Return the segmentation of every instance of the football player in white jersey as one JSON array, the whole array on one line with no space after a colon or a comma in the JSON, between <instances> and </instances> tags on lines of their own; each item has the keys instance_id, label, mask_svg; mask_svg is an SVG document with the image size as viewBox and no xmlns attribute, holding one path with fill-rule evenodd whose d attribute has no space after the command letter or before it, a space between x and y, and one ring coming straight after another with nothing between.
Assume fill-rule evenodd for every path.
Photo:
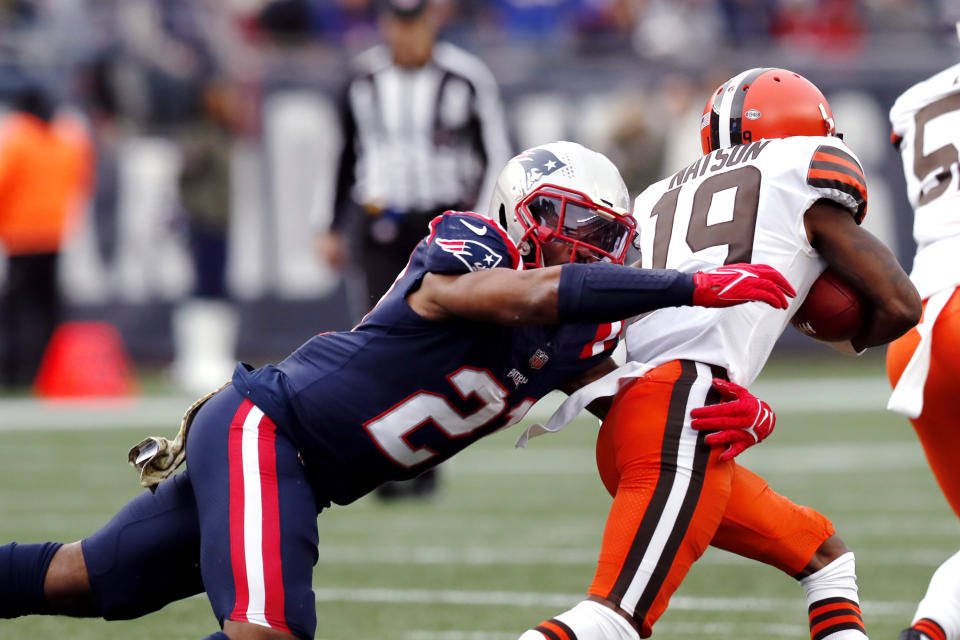
<instances>
[{"instance_id":1,"label":"football player in white jersey","mask_svg":"<svg viewBox=\"0 0 960 640\"><path fill-rule=\"evenodd\" d=\"M955 294L960 283L960 192L958 160L960 156L960 64L956 64L909 88L896 101L891 110L892 139L901 154L909 200L915 212L913 234L918 248L910 276L923 299L924 311L920 325L890 345L887 356L887 371L894 389L888 408L909 418L921 442L932 471L954 512L960 517L960 474L956 461L960 446L960 427L956 399L960 389L960 296ZM900 640L956 640L960 635L960 552L945 561L936 571L908 629L901 632Z\"/></svg>"},{"instance_id":2,"label":"football player in white jersey","mask_svg":"<svg viewBox=\"0 0 960 640\"><path fill-rule=\"evenodd\" d=\"M704 157L645 190L635 201L634 214L639 224L642 266L693 271L744 262L767 263L782 271L799 294L785 311L750 304L727 310L659 310L636 319L626 330L628 364L570 397L543 429L557 430L576 407L597 397L616 394L598 437L597 456L601 477L614 499L606 525L596 574L584 602L523 634L520 640L631 640L647 636L691 565L711 545L771 564L801 582L809 605L811 638L818 640L866 639L860 612L853 556L824 516L774 493L763 480L731 459L770 431L764 415L758 414L754 433L745 432L725 450L708 448L719 436L701 428L716 428L716 422L690 421L689 412L720 399L709 388L714 377L748 385L756 378L782 331L818 276L829 265L858 290L871 312L861 331L840 349L855 352L891 341L913 327L920 315L920 297L888 248L859 225L867 209L867 185L856 155L837 136L831 108L818 88L804 78L784 69L750 69L726 81L708 100L701 123Z\"/></svg>"}]
</instances>

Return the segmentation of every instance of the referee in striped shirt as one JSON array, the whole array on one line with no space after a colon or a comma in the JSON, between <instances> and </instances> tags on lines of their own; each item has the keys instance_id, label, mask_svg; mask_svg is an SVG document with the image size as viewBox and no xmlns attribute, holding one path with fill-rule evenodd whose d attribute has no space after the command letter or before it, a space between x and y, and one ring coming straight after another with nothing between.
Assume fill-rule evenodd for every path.
<instances>
[{"instance_id":1,"label":"referee in striped shirt","mask_svg":"<svg viewBox=\"0 0 960 640\"><path fill-rule=\"evenodd\" d=\"M378 24L385 43L356 56L340 105L344 143L337 179L335 205L330 229L317 237L319 255L334 267L345 268L350 261L362 271L366 287L365 312L388 290L418 242L427 234L429 221L446 210L486 210L499 170L512 155L503 108L496 82L489 68L475 56L448 42L436 41L442 13L434 0L378 0ZM407 485L388 485L378 493L383 497L409 493L432 494L436 478L422 476Z\"/></svg>"}]
</instances>

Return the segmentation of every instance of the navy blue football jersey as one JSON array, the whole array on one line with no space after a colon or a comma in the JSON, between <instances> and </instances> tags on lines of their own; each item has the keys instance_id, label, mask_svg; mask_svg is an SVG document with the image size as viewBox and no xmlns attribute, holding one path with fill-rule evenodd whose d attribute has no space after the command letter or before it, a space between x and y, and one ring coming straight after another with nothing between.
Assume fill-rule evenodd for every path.
<instances>
[{"instance_id":1,"label":"navy blue football jersey","mask_svg":"<svg viewBox=\"0 0 960 640\"><path fill-rule=\"evenodd\" d=\"M236 388L261 408L298 447L319 501L325 498L341 505L351 502L387 480L411 478L446 459L482 437L519 421L535 401L611 355L620 331L620 323L512 327L466 320L430 321L418 316L407 304L406 295L416 289L427 272L454 274L493 268L522 269L519 252L502 228L479 214L449 212L432 220L429 235L421 241L393 286L357 327L350 331L321 334L310 339L281 363L254 370L239 365L233 379Z\"/></svg>"}]
</instances>

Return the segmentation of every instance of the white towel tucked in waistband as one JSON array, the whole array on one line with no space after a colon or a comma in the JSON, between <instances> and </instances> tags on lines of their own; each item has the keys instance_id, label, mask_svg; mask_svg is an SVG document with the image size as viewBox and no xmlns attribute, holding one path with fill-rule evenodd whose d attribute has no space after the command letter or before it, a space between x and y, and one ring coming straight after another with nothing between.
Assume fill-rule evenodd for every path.
<instances>
[{"instance_id":1,"label":"white towel tucked in waistband","mask_svg":"<svg viewBox=\"0 0 960 640\"><path fill-rule=\"evenodd\" d=\"M923 320L916 327L920 337L920 341L895 387L887 404L887 409L911 418L917 418L922 413L924 388L930 365L933 329L939 315L954 293L954 288L949 288L937 292L928 299L924 312Z\"/></svg>"},{"instance_id":2,"label":"white towel tucked in waistband","mask_svg":"<svg viewBox=\"0 0 960 640\"><path fill-rule=\"evenodd\" d=\"M569 396L551 416L545 425L533 424L524 431L516 443L515 447L526 447L529 439L546 433L557 432L564 428L588 405L594 400L603 397L615 395L627 380L641 377L654 367L648 364L635 362L627 362L604 376L579 389Z\"/></svg>"}]
</instances>

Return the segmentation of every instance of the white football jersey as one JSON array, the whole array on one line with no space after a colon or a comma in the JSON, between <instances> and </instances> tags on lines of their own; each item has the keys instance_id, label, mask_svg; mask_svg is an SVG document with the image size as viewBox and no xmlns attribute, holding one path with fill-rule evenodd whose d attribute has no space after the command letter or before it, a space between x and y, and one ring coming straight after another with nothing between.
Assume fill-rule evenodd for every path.
<instances>
[{"instance_id":1,"label":"white football jersey","mask_svg":"<svg viewBox=\"0 0 960 640\"><path fill-rule=\"evenodd\" d=\"M638 223L642 266L693 272L738 262L767 263L780 271L798 292L787 310L778 310L759 302L722 309L693 307L669 308L649 313L630 325L625 333L628 359L656 365L675 359L688 359L724 367L734 382L748 386L758 375L783 329L826 264L807 240L803 215L817 199L829 199L847 208L859 223L865 213L867 196L862 167L852 151L837 137L793 137L784 139L762 140L717 150L670 177L652 185L636 198L634 212Z\"/></svg>"},{"instance_id":2,"label":"white football jersey","mask_svg":"<svg viewBox=\"0 0 960 640\"><path fill-rule=\"evenodd\" d=\"M937 291L960 284L960 272L956 258L960 250L960 169L957 164L960 153L960 63L911 87L897 99L890 111L893 139L898 146L903 164L908 197L915 212L913 232L918 247L911 278L924 299Z\"/></svg>"}]
</instances>

